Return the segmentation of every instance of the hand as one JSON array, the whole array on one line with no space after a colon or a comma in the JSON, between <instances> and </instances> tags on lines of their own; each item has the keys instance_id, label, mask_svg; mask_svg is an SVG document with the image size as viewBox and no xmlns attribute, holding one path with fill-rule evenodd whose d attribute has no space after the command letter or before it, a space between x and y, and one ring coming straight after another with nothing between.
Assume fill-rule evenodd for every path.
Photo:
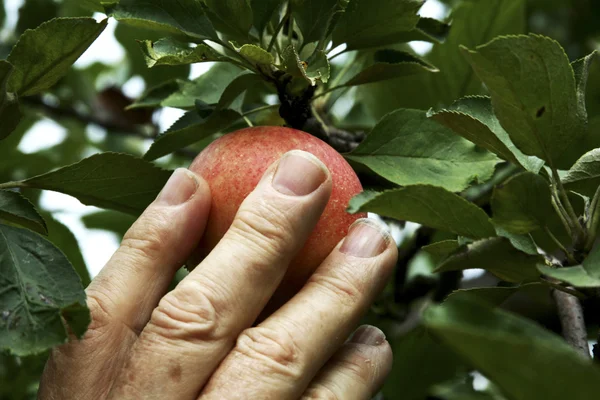
<instances>
[{"instance_id":1,"label":"hand","mask_svg":"<svg viewBox=\"0 0 600 400\"><path fill-rule=\"evenodd\" d=\"M269 168L256 188L243 203L230 229L214 250L170 293L167 289L175 273L199 242L210 210L211 196L206 182L186 169L178 169L158 196L126 234L119 249L86 290L93 321L83 339L56 348L48 361L40 384L39 399L301 399L368 399L376 392L391 368L392 358L390 346L377 328L362 326L348 342L344 343L384 285L396 262L397 249L390 237L369 220L359 220L296 296L257 326L253 323L283 277L288 262L301 247L316 223L330 196L331 178L325 166L309 153L294 152L284 168L277 170L278 162ZM292 192L309 194L297 196Z\"/></svg>"}]
</instances>

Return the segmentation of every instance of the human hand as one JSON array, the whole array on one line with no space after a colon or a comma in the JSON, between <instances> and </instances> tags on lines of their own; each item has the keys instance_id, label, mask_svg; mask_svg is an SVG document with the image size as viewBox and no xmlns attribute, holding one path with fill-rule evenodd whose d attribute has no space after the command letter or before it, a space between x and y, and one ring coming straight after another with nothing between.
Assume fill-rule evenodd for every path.
<instances>
[{"instance_id":1,"label":"human hand","mask_svg":"<svg viewBox=\"0 0 600 400\"><path fill-rule=\"evenodd\" d=\"M76 340L53 350L40 383L39 399L338 399L368 399L376 392L391 368L392 358L390 346L376 327L361 327L348 342L344 343L385 284L397 259L397 250L392 240L372 222L362 219L353 225L348 235L332 252L297 295L258 325L253 324L285 273L286 266L308 237L328 201L331 191L331 178L325 166L310 154L296 151L285 155L286 163L276 162L268 169L257 187L242 204L230 229L213 251L170 293L167 289L175 273L192 252L200 239L210 210L211 197L207 182L186 169L178 169L158 196L126 234L120 247L86 291L93 321L81 342Z\"/></svg>"}]
</instances>

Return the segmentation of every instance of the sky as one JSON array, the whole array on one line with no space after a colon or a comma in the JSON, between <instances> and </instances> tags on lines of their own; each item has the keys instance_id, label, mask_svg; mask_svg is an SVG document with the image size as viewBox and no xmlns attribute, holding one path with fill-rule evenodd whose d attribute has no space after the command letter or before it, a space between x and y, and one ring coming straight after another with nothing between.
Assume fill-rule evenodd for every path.
<instances>
[{"instance_id":1,"label":"sky","mask_svg":"<svg viewBox=\"0 0 600 400\"><path fill-rule=\"evenodd\" d=\"M44 191L41 198L42 207L52 212L55 217L71 229L79 243L91 277L95 276L107 262L119 245L116 235L107 231L87 229L80 220L82 216L99 211L99 208L82 205L76 198L55 192ZM113 33L116 26L116 21L110 20L107 28L101 35L79 59L75 64L74 68L83 68L97 61L114 65L120 63L125 55L124 50L115 38ZM26 153L32 153L61 143L68 134L66 129L50 119L43 119L34 125L24 137L19 145L20 150ZM420 11L420 15L441 19L446 18L444 6L436 0L428 0ZM184 111L168 108L161 112L158 121L161 131L165 130L182 115ZM139 77L133 77L124 85L123 90L129 97L136 98L145 90L144 81ZM24 0L5 0L8 27L15 26L19 8ZM190 79L198 77L210 68L211 63L192 64ZM101 139L106 133L101 128L90 126L86 132L91 139ZM413 42L412 47L420 54L426 53L431 47L431 43ZM395 230L392 232L397 240L415 229L417 225L410 223L404 231ZM104 19L104 15L98 14L94 16L99 20Z\"/></svg>"}]
</instances>

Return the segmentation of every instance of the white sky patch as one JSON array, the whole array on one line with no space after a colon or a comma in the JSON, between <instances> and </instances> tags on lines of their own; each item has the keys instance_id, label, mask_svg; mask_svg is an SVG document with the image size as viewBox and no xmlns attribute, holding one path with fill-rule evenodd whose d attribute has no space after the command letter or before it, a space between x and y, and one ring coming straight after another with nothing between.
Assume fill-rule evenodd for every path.
<instances>
[{"instance_id":1,"label":"white sky patch","mask_svg":"<svg viewBox=\"0 0 600 400\"><path fill-rule=\"evenodd\" d=\"M24 4L24 0L5 0L4 5L6 13L5 27L4 28L8 31L12 31L16 25L18 21L18 12L19 8Z\"/></svg>"},{"instance_id":2,"label":"white sky patch","mask_svg":"<svg viewBox=\"0 0 600 400\"><path fill-rule=\"evenodd\" d=\"M74 65L78 68L84 68L96 62L100 62L111 65L121 62L125 56L125 51L115 37L114 34L117 22L113 20L109 20L108 25L104 31L77 61ZM96 13L93 15L97 21L105 18L104 14Z\"/></svg>"},{"instance_id":3,"label":"white sky patch","mask_svg":"<svg viewBox=\"0 0 600 400\"><path fill-rule=\"evenodd\" d=\"M216 62L202 62L204 63L199 63L191 64L189 79L195 79L207 72L215 63Z\"/></svg>"},{"instance_id":4,"label":"white sky patch","mask_svg":"<svg viewBox=\"0 0 600 400\"><path fill-rule=\"evenodd\" d=\"M29 154L46 149L61 143L66 137L67 133L67 129L50 119L43 119L43 120L36 122L24 136L18 146L18 150L25 154Z\"/></svg>"},{"instance_id":5,"label":"white sky patch","mask_svg":"<svg viewBox=\"0 0 600 400\"><path fill-rule=\"evenodd\" d=\"M184 115L185 111L180 109L175 108L165 107L160 112L158 118L158 125L161 133L165 131L174 123Z\"/></svg>"},{"instance_id":6,"label":"white sky patch","mask_svg":"<svg viewBox=\"0 0 600 400\"><path fill-rule=\"evenodd\" d=\"M106 129L94 124L89 124L86 128L86 132L85 132L88 139L93 143L99 143L103 142L106 138L107 137L107 133Z\"/></svg>"},{"instance_id":7,"label":"white sky patch","mask_svg":"<svg viewBox=\"0 0 600 400\"><path fill-rule=\"evenodd\" d=\"M141 76L137 75L132 77L122 86L122 90L124 94L130 98L136 99L140 97L146 88L146 85L144 80Z\"/></svg>"},{"instance_id":8,"label":"white sky patch","mask_svg":"<svg viewBox=\"0 0 600 400\"><path fill-rule=\"evenodd\" d=\"M421 8L419 11L419 15L423 17L434 18L434 19L443 20L448 16L449 9L444 4L437 0L428 0ZM417 54L422 56L428 53L432 49L433 45L432 43L421 41L414 41L409 43L411 47Z\"/></svg>"}]
</instances>

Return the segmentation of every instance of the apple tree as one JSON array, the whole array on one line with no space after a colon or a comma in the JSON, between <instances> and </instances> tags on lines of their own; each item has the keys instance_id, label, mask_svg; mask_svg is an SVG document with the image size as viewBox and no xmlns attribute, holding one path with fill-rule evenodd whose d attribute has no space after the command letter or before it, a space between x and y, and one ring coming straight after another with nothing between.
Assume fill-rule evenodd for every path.
<instances>
[{"instance_id":1,"label":"apple tree","mask_svg":"<svg viewBox=\"0 0 600 400\"><path fill-rule=\"evenodd\" d=\"M32 399L48 350L68 340L67 331L81 338L90 323L84 288L91 280L75 236L40 201L42 190L60 192L102 209L82 219L89 228L108 230L122 236L137 215L155 198L175 167L187 166L197 153L218 137L247 126L284 125L306 131L337 149L354 168L366 189L348 203L348 213L367 212L377 214L397 232L400 257L392 280L364 320L384 329L395 352L395 366L378 398L412 400L434 399L527 400L591 399L600 395L600 247L596 246L600 223L600 78L595 51L600 42L600 3L586 0L23 0L15 23L3 25L10 0L0 3L0 193L0 398ZM18 146L34 125L49 119L65 128L67 135L59 144L30 153ZM99 38L112 35L125 50L125 58L117 64L94 63L84 67L72 65ZM182 117L166 130L159 130L156 118L168 107L182 110ZM122 87L132 78L143 81L146 91L136 99L127 98ZM207 63L208 71L190 80L191 64ZM425 16L424 10L436 6L438 19ZM90 129L103 132L98 139Z\"/></svg>"}]
</instances>

